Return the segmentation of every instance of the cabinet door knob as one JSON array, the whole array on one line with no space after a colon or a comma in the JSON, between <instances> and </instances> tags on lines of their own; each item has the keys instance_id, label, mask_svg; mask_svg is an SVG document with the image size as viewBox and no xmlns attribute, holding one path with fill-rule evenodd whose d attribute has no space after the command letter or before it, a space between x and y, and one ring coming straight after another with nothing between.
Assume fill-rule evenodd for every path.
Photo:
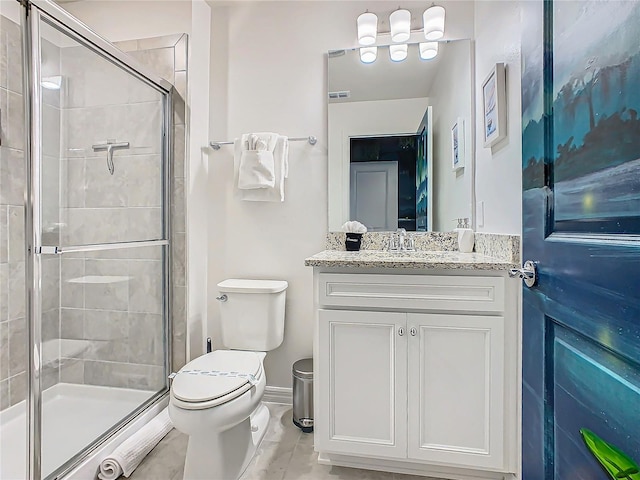
<instances>
[{"instance_id":1,"label":"cabinet door knob","mask_svg":"<svg viewBox=\"0 0 640 480\"><path fill-rule=\"evenodd\" d=\"M398 334L399 336L403 336L404 334L404 329L403 327L399 327L398 330Z\"/></svg>"},{"instance_id":2,"label":"cabinet door knob","mask_svg":"<svg viewBox=\"0 0 640 480\"><path fill-rule=\"evenodd\" d=\"M417 331L416 327L412 327L411 326L410 333L412 336L416 336L417 335Z\"/></svg>"}]
</instances>

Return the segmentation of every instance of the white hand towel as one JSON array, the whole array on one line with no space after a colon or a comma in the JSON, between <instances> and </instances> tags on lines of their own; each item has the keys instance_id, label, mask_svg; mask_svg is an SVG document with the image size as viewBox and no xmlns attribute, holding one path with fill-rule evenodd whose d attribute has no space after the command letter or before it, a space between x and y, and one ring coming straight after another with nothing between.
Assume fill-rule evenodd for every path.
<instances>
[{"instance_id":1,"label":"white hand towel","mask_svg":"<svg viewBox=\"0 0 640 480\"><path fill-rule=\"evenodd\" d=\"M128 478L147 455L173 427L166 407L164 410L125 441L100 463L98 477L102 480L114 480L123 475Z\"/></svg>"},{"instance_id":2,"label":"white hand towel","mask_svg":"<svg viewBox=\"0 0 640 480\"><path fill-rule=\"evenodd\" d=\"M288 164L288 158L289 142L287 137L283 136L278 136L274 151L274 186L270 188L265 188L246 190L248 189L237 190L239 196L242 200L249 201L284 202L284 188L286 168ZM237 183L239 179L240 165L240 160L242 149L243 139L236 139L234 143L234 172L235 182Z\"/></svg>"},{"instance_id":3,"label":"white hand towel","mask_svg":"<svg viewBox=\"0 0 640 480\"><path fill-rule=\"evenodd\" d=\"M277 134L266 132L261 133L247 134L242 135L242 143L243 147L240 155L239 172L237 186L240 189L254 189L273 188L275 184L275 167L273 155L278 136Z\"/></svg>"}]
</instances>

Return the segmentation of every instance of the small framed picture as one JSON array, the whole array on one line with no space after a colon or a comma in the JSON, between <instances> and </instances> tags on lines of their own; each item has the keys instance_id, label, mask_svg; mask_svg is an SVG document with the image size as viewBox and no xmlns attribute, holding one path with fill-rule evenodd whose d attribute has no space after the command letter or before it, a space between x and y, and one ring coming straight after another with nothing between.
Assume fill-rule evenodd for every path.
<instances>
[{"instance_id":1,"label":"small framed picture","mask_svg":"<svg viewBox=\"0 0 640 480\"><path fill-rule=\"evenodd\" d=\"M459 117L451 128L451 144L452 170L457 171L464 168L465 161L464 140L464 119Z\"/></svg>"},{"instance_id":2,"label":"small framed picture","mask_svg":"<svg viewBox=\"0 0 640 480\"><path fill-rule=\"evenodd\" d=\"M505 68L503 63L497 63L482 84L484 147L491 147L501 140L506 137L506 115L505 92Z\"/></svg>"}]
</instances>

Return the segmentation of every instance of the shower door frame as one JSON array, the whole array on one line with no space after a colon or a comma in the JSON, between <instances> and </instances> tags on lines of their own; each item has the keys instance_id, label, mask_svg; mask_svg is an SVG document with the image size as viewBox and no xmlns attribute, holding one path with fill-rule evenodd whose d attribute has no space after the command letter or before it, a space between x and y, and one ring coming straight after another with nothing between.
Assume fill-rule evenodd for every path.
<instances>
[{"instance_id":1,"label":"shower door frame","mask_svg":"<svg viewBox=\"0 0 640 480\"><path fill-rule=\"evenodd\" d=\"M41 321L42 255L159 246L163 248L163 303L162 307L165 345L164 368L166 373L170 372L172 361L172 338L171 231L171 202L173 107L174 86L148 69L101 37L64 10L48 0L17 0L22 6L23 72L25 112L25 164L26 174L25 197L25 256L26 312L28 337L27 400L28 437L27 454L27 479L36 480L42 479L42 399L41 376L42 364L41 343L42 338ZM45 21L84 46L160 92L163 96L162 183L163 222L162 239L146 241L123 242L63 247L42 246L41 224L42 118L40 57L40 21ZM49 477L60 478L67 474L114 434L136 418L147 409L167 396L169 389L168 378L163 388L73 457L57 468Z\"/></svg>"}]
</instances>

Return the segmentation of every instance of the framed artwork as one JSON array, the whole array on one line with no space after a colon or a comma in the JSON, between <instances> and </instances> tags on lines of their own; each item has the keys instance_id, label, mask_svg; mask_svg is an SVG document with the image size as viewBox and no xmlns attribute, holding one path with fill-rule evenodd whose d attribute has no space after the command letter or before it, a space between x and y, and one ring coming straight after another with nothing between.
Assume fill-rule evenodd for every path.
<instances>
[{"instance_id":1,"label":"framed artwork","mask_svg":"<svg viewBox=\"0 0 640 480\"><path fill-rule=\"evenodd\" d=\"M506 116L505 93L505 68L503 63L497 63L482 84L483 112L483 125L484 147L491 147L501 140L506 137Z\"/></svg>"},{"instance_id":2,"label":"framed artwork","mask_svg":"<svg viewBox=\"0 0 640 480\"><path fill-rule=\"evenodd\" d=\"M464 122L463 118L458 118L451 129L451 148L452 168L455 172L464 168L465 161L464 138Z\"/></svg>"}]
</instances>

